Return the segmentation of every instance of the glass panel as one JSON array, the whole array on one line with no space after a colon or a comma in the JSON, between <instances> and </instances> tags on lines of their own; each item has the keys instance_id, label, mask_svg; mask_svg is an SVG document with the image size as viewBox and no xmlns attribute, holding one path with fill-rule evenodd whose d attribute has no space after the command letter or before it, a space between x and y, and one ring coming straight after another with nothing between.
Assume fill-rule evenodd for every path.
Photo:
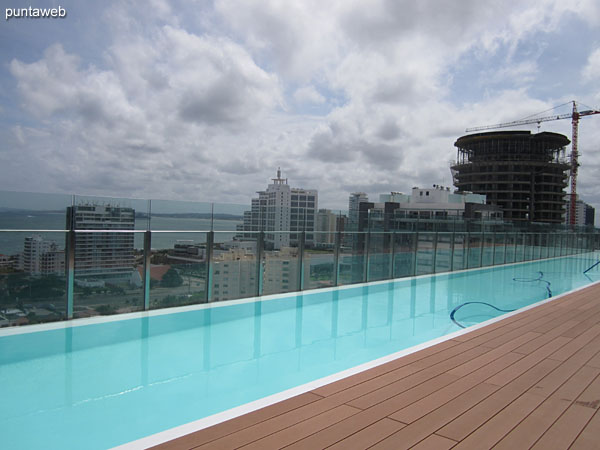
<instances>
[{"instance_id":1,"label":"glass panel","mask_svg":"<svg viewBox=\"0 0 600 450\"><path fill-rule=\"evenodd\" d=\"M505 243L506 263L512 263L516 261L516 235L513 233L507 233L505 236Z\"/></svg>"},{"instance_id":2,"label":"glass panel","mask_svg":"<svg viewBox=\"0 0 600 450\"><path fill-rule=\"evenodd\" d=\"M489 266L494 264L494 235L491 233L486 233L483 235L482 250L482 266Z\"/></svg>"},{"instance_id":3,"label":"glass panel","mask_svg":"<svg viewBox=\"0 0 600 450\"><path fill-rule=\"evenodd\" d=\"M394 248L394 277L397 278L411 276L414 274L414 253L416 234L414 233L405 233L401 232L394 234L395 243Z\"/></svg>"},{"instance_id":4,"label":"glass panel","mask_svg":"<svg viewBox=\"0 0 600 450\"><path fill-rule=\"evenodd\" d=\"M212 203L158 200L151 200L150 229L154 231L187 231L194 232L216 230L224 230L220 226L220 221L213 220L212 207ZM193 233L188 234L184 233L178 233L178 240L197 240L198 236ZM165 247L162 241L158 241L156 248L161 248ZM226 230L235 230L235 224L231 227L225 227ZM149 225L146 220L146 227ZM158 240L163 237L157 237Z\"/></svg>"},{"instance_id":5,"label":"glass panel","mask_svg":"<svg viewBox=\"0 0 600 450\"><path fill-rule=\"evenodd\" d=\"M89 231L76 231L75 240L74 297L74 317L87 317L95 315L106 315L136 311L143 309L142 273L143 269L142 249L134 248L134 232L119 232ZM116 212L118 218L123 214L132 217L133 211ZM91 227L97 227L92 223Z\"/></svg>"},{"instance_id":6,"label":"glass panel","mask_svg":"<svg viewBox=\"0 0 600 450\"><path fill-rule=\"evenodd\" d=\"M467 262L466 258L467 254L467 246L466 239L467 233L454 233L454 251L452 256L453 260L453 270L461 270L466 269Z\"/></svg>"},{"instance_id":7,"label":"glass panel","mask_svg":"<svg viewBox=\"0 0 600 450\"><path fill-rule=\"evenodd\" d=\"M542 258L546 258L548 257L548 253L550 240L550 235L548 234L540 234L540 259Z\"/></svg>"},{"instance_id":8,"label":"glass panel","mask_svg":"<svg viewBox=\"0 0 600 450\"><path fill-rule=\"evenodd\" d=\"M525 233L523 242L524 244L524 255L523 259L524 261L528 261L532 259L533 253L532 243L533 239L533 235L529 233Z\"/></svg>"},{"instance_id":9,"label":"glass panel","mask_svg":"<svg viewBox=\"0 0 600 450\"><path fill-rule=\"evenodd\" d=\"M75 196L73 206L66 209L75 230L74 317L85 317L99 314L104 315L136 311L143 308L142 272L143 266L143 230L147 229L148 202L144 200L89 196ZM141 230L137 234L133 230Z\"/></svg>"},{"instance_id":10,"label":"glass panel","mask_svg":"<svg viewBox=\"0 0 600 450\"><path fill-rule=\"evenodd\" d=\"M505 246L506 233L495 233L494 252L494 264L496 265L500 264L504 264L505 252L506 249Z\"/></svg>"},{"instance_id":11,"label":"glass panel","mask_svg":"<svg viewBox=\"0 0 600 450\"><path fill-rule=\"evenodd\" d=\"M437 243L435 271L436 273L441 272L447 272L451 270L451 261L452 255L451 251L452 239L452 233L443 232L445 233L438 233L437 239Z\"/></svg>"},{"instance_id":12,"label":"glass panel","mask_svg":"<svg viewBox=\"0 0 600 450\"><path fill-rule=\"evenodd\" d=\"M339 284L342 285L346 284L359 283L364 281L365 259L366 233L362 232L357 232L353 233L342 233L342 237L344 244L340 249L339 262Z\"/></svg>"},{"instance_id":13,"label":"glass panel","mask_svg":"<svg viewBox=\"0 0 600 450\"><path fill-rule=\"evenodd\" d=\"M237 204L215 203L213 208L214 214L214 219L212 224L214 231L223 231L215 235L215 242L224 242L241 239L246 236L237 233L240 231L254 231L258 230L258 217L255 215L253 219L251 208L248 204L245 205ZM256 239L256 236L253 232L248 238ZM253 228L252 220L254 219L255 223ZM231 231L231 233L225 233L225 231Z\"/></svg>"},{"instance_id":14,"label":"glass panel","mask_svg":"<svg viewBox=\"0 0 600 450\"><path fill-rule=\"evenodd\" d=\"M481 263L482 241L482 235L478 233L470 233L469 236L468 249L469 247L468 262L468 268L475 268L480 267Z\"/></svg>"},{"instance_id":15,"label":"glass panel","mask_svg":"<svg viewBox=\"0 0 600 450\"><path fill-rule=\"evenodd\" d=\"M515 254L514 261L517 262L523 261L524 253L524 235L518 232L515 236Z\"/></svg>"},{"instance_id":16,"label":"glass panel","mask_svg":"<svg viewBox=\"0 0 600 450\"><path fill-rule=\"evenodd\" d=\"M150 269L150 308L153 309L201 303L206 302L206 233L188 233L185 237L193 239L180 239L183 233L166 233L152 232L151 264ZM143 273L143 266L141 262L138 271Z\"/></svg>"},{"instance_id":17,"label":"glass panel","mask_svg":"<svg viewBox=\"0 0 600 450\"><path fill-rule=\"evenodd\" d=\"M305 272L306 276L304 280L304 288L309 289L327 287L333 286L334 280L334 255L335 251L334 247L336 232L317 232L315 235L316 240L319 244L319 248L306 248L304 254L304 258Z\"/></svg>"},{"instance_id":18,"label":"glass panel","mask_svg":"<svg viewBox=\"0 0 600 450\"><path fill-rule=\"evenodd\" d=\"M417 261L416 265L417 271L417 275L432 273L434 269L434 255L435 233L420 232L418 236Z\"/></svg>"},{"instance_id":19,"label":"glass panel","mask_svg":"<svg viewBox=\"0 0 600 450\"><path fill-rule=\"evenodd\" d=\"M263 294L265 295L295 291L299 290L298 249L297 244L294 246L285 246L275 249L278 244L291 242L290 233L274 232L266 232L265 248L270 248L264 251L262 264L263 276ZM309 269L309 265L305 265L304 276L308 279L307 273Z\"/></svg>"},{"instance_id":20,"label":"glass panel","mask_svg":"<svg viewBox=\"0 0 600 450\"><path fill-rule=\"evenodd\" d=\"M21 230L67 230L66 208L72 204L72 196L59 194L46 194L15 192L0 191L0 229ZM64 246L64 236L53 235L52 238L56 243ZM6 251L7 242L0 242L0 251ZM40 236L49 238L49 236L40 231Z\"/></svg>"},{"instance_id":21,"label":"glass panel","mask_svg":"<svg viewBox=\"0 0 600 450\"><path fill-rule=\"evenodd\" d=\"M393 234L389 233L371 232L369 239L370 244L369 255L369 272L368 281L373 281L391 278L390 277L391 263L391 256L390 252L391 248L391 239L393 239Z\"/></svg>"},{"instance_id":22,"label":"glass panel","mask_svg":"<svg viewBox=\"0 0 600 450\"><path fill-rule=\"evenodd\" d=\"M29 232L0 232L0 327L30 324L62 320L66 315L66 281L65 277L64 232L33 233Z\"/></svg>"},{"instance_id":23,"label":"glass panel","mask_svg":"<svg viewBox=\"0 0 600 450\"><path fill-rule=\"evenodd\" d=\"M237 240L227 241L215 237L211 266L212 283L211 288L211 297L209 301L219 301L243 298L256 296L258 291L259 275L257 271L257 240ZM278 263L279 273L282 274L282 266L289 266L289 262L283 263L284 259L280 258L268 266L271 270L269 277L273 278L273 272ZM281 255L281 252L269 251L270 260L275 258L271 254ZM270 291L264 293L275 293L284 291ZM215 236L221 235L221 232L215 232ZM273 288L273 283L269 283L269 288Z\"/></svg>"}]
</instances>

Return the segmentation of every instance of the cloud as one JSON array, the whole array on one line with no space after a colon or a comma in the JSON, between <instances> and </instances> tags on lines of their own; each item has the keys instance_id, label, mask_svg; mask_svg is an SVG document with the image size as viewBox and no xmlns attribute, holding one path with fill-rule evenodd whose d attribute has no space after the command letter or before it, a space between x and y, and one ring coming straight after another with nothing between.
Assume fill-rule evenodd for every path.
<instances>
[{"instance_id":1,"label":"cloud","mask_svg":"<svg viewBox=\"0 0 600 450\"><path fill-rule=\"evenodd\" d=\"M322 104L326 101L325 97L316 90L314 86L303 86L295 91L293 95L294 99L299 103L304 104L310 103L311 104Z\"/></svg>"},{"instance_id":2,"label":"cloud","mask_svg":"<svg viewBox=\"0 0 600 450\"><path fill-rule=\"evenodd\" d=\"M596 48L589 56L587 62L582 71L582 76L585 82L589 82L600 78L600 48Z\"/></svg>"},{"instance_id":3,"label":"cloud","mask_svg":"<svg viewBox=\"0 0 600 450\"><path fill-rule=\"evenodd\" d=\"M321 206L345 206L349 192L362 188L376 198L379 190L408 191L413 185L450 184L449 161L455 157L454 142L468 127L513 120L570 100L576 91L595 96L593 78L598 71L597 50L580 61L582 83L551 93L552 97L537 96L535 88L542 78L547 50L560 35L565 17L584 27L597 23L597 1L566 2L558 0L490 2L472 0L450 4L437 1L379 0L288 1L274 0L217 0L189 5L184 2L155 0L152 4L109 2L103 14L83 19L80 26L91 31L85 42L96 42L97 47L79 47L70 39L46 39L40 51L5 61L17 91L0 95L6 125L0 128L0 177L3 188L73 191L129 196L247 202L254 191L263 189L279 165L292 185L318 189ZM581 166L581 179L591 183L594 160L589 154L589 168ZM546 125L569 134L568 123ZM33 173L30 188L19 174ZM581 142L596 135L586 129ZM23 109L14 111L11 102Z\"/></svg>"}]
</instances>

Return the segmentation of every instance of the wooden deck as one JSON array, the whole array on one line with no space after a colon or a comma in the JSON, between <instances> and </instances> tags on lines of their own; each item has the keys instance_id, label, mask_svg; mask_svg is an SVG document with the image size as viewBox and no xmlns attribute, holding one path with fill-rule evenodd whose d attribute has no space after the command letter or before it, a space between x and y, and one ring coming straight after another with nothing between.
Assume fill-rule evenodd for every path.
<instances>
[{"instance_id":1,"label":"wooden deck","mask_svg":"<svg viewBox=\"0 0 600 450\"><path fill-rule=\"evenodd\" d=\"M273 448L314 449L329 447L337 449L405 449L493 448L514 450L527 448L544 449L600 449L600 285L596 285L440 344L248 414L154 447L158 449L269 449Z\"/></svg>"}]
</instances>

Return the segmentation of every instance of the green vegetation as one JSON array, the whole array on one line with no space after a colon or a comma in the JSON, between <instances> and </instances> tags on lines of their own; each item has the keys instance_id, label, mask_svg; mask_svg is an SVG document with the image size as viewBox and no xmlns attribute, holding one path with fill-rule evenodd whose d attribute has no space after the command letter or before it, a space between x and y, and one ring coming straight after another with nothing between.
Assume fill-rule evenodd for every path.
<instances>
[{"instance_id":1,"label":"green vegetation","mask_svg":"<svg viewBox=\"0 0 600 450\"><path fill-rule=\"evenodd\" d=\"M161 283L161 287L180 287L183 283L183 278L179 274L176 269L170 268L165 274L162 279Z\"/></svg>"},{"instance_id":2,"label":"green vegetation","mask_svg":"<svg viewBox=\"0 0 600 450\"><path fill-rule=\"evenodd\" d=\"M333 273L333 263L324 263L322 264L311 265L310 270L310 275L311 279L316 280L328 280L332 279Z\"/></svg>"},{"instance_id":3,"label":"green vegetation","mask_svg":"<svg viewBox=\"0 0 600 450\"><path fill-rule=\"evenodd\" d=\"M95 308L95 311L102 315L111 315L116 313L117 312L115 307L111 305L105 304L104 305L100 305Z\"/></svg>"}]
</instances>

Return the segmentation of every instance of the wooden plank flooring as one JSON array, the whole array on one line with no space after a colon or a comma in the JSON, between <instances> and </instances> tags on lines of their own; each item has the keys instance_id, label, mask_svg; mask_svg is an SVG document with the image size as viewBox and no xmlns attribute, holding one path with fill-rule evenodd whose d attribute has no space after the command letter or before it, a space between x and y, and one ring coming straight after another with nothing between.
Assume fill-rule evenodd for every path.
<instances>
[{"instance_id":1,"label":"wooden plank flooring","mask_svg":"<svg viewBox=\"0 0 600 450\"><path fill-rule=\"evenodd\" d=\"M333 448L338 449L474 449L491 448L515 450L524 448L547 449L600 449L600 285L596 285L410 355L281 402L154 447L161 450L190 449L274 449L278 448L301 449Z\"/></svg>"}]
</instances>

